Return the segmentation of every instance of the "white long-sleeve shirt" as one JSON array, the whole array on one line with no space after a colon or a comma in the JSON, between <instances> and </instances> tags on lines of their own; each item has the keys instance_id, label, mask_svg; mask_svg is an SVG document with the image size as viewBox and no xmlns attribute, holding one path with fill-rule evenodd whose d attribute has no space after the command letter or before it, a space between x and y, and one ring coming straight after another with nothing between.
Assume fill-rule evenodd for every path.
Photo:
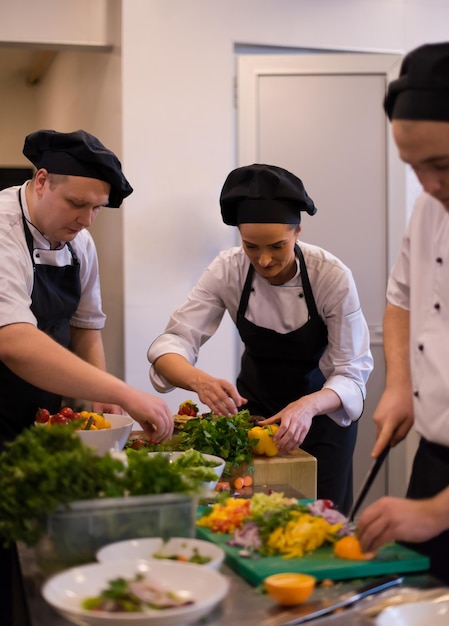
<instances>
[{"instance_id":1,"label":"white long-sleeve shirt","mask_svg":"<svg viewBox=\"0 0 449 626\"><path fill-rule=\"evenodd\" d=\"M388 284L387 298L389 302L410 312L410 354L415 424L416 431L429 441L449 446L449 368L448 364L449 348L449 215L442 204L426 193L422 193L416 203L404 236L400 252L391 272Z\"/></svg>"},{"instance_id":2,"label":"white long-sleeve shirt","mask_svg":"<svg viewBox=\"0 0 449 626\"><path fill-rule=\"evenodd\" d=\"M319 362L319 366L326 380L324 387L334 390L342 400L342 408L329 415L343 427L358 419L362 413L366 391L366 383L374 365L369 345L369 331L361 309L358 295L351 271L337 258L321 248L302 242L298 242L303 253L312 290L319 313L328 328L328 344ZM196 364L200 347L215 333L226 310L235 324L240 300L250 261L241 246L223 251L213 260L189 295L186 302L173 312L164 333L153 342L148 351L148 359L152 364L161 356L168 353L176 353L186 358L192 365ZM302 285L298 261L297 272L291 280L282 285L272 285L255 272L253 283L254 291L250 297L245 317L256 325L274 330L279 333L286 333L302 327L308 321L308 312L305 298L301 297ZM168 381L158 375L152 365L149 376L155 389L161 392L169 391L173 388Z\"/></svg>"}]
</instances>

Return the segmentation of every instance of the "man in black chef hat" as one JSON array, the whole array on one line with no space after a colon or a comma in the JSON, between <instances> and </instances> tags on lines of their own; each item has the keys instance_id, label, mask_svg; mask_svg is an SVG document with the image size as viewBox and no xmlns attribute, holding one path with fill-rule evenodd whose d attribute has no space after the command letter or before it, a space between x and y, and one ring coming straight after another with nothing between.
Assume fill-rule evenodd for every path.
<instances>
[{"instance_id":1,"label":"man in black chef hat","mask_svg":"<svg viewBox=\"0 0 449 626\"><path fill-rule=\"evenodd\" d=\"M406 498L383 498L363 511L358 523L359 533L364 549L371 550L393 540L403 540L430 557L431 572L449 584L449 369L447 363L449 349L449 42L422 45L408 54L403 61L399 78L390 84L385 101L385 110L392 123L392 129L401 159L411 166L423 188L423 192L417 200L403 240L400 252L390 274L384 323L384 341L387 369L386 386L374 416L377 432L377 440L372 453L376 458L388 444L394 445L403 440L413 425L420 436Z\"/></svg>"},{"instance_id":2,"label":"man in black chef hat","mask_svg":"<svg viewBox=\"0 0 449 626\"><path fill-rule=\"evenodd\" d=\"M103 206L118 207L133 191L122 171L119 159L94 136L82 130L66 133L49 130L41 130L26 136L23 153L37 167L33 178L19 187L11 187L0 192L0 247L2 258L0 266L0 449L33 423L39 406L58 413L62 396L92 401L92 410L119 413L125 410L158 442L171 437L173 427L171 411L162 399L133 388L106 372L101 332L106 317L102 311L97 257L94 242L87 230ZM14 552L0 547L0 611L2 626L12 624L11 587Z\"/></svg>"}]
</instances>

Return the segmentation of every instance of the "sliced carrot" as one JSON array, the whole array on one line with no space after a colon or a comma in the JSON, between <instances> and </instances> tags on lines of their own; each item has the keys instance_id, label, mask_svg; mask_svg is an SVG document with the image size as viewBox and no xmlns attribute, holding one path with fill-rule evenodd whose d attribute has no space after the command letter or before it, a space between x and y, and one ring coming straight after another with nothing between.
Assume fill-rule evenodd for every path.
<instances>
[{"instance_id":1,"label":"sliced carrot","mask_svg":"<svg viewBox=\"0 0 449 626\"><path fill-rule=\"evenodd\" d=\"M244 481L242 477L238 477L234 480L233 484L236 489L241 489L244 485Z\"/></svg>"},{"instance_id":2,"label":"sliced carrot","mask_svg":"<svg viewBox=\"0 0 449 626\"><path fill-rule=\"evenodd\" d=\"M230 483L227 481L220 481L222 482L218 482L215 488L216 491L230 491L231 487Z\"/></svg>"},{"instance_id":3,"label":"sliced carrot","mask_svg":"<svg viewBox=\"0 0 449 626\"><path fill-rule=\"evenodd\" d=\"M243 485L247 487L252 485L253 484L253 480L252 476L248 475L242 477L243 479Z\"/></svg>"}]
</instances>

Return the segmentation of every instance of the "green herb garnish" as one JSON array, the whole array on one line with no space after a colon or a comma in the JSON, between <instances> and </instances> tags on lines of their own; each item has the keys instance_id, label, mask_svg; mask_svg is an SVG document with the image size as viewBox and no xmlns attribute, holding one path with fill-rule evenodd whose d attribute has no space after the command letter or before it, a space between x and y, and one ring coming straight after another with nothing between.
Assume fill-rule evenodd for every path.
<instances>
[{"instance_id":1,"label":"green herb garnish","mask_svg":"<svg viewBox=\"0 0 449 626\"><path fill-rule=\"evenodd\" d=\"M28 545L34 545L44 533L44 519L62 505L69 508L72 501L167 493L194 494L200 490L203 480L213 480L215 474L211 468L203 468L203 475L199 476L194 472L188 474L171 463L162 454L150 458L145 450L139 451L127 450L127 465L109 453L98 457L93 450L84 444L71 425L59 426L55 425L50 428L39 426L26 429L0 454L0 536L6 544L16 541L22 541Z\"/></svg>"},{"instance_id":2,"label":"green herb garnish","mask_svg":"<svg viewBox=\"0 0 449 626\"><path fill-rule=\"evenodd\" d=\"M254 444L248 439L248 431L253 425L249 411L244 410L230 417L209 415L200 419L190 419L185 425L179 436L180 448L185 449L191 448L206 454L211 454L222 458L226 461L225 474L230 473L231 469L245 463L252 465L253 459L252 449Z\"/></svg>"}]
</instances>

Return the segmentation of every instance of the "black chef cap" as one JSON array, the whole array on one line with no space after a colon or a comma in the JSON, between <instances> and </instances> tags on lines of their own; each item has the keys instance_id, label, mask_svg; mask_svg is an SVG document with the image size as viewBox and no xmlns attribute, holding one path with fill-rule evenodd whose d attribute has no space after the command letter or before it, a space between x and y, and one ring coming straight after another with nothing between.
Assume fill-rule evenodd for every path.
<instances>
[{"instance_id":1,"label":"black chef cap","mask_svg":"<svg viewBox=\"0 0 449 626\"><path fill-rule=\"evenodd\" d=\"M310 215L314 215L317 210L312 200L308 195L301 180L285 169L276 166L260 164L255 164L234 169L228 176L221 191L220 200L221 212L224 223L235 226L241 223L276 223L299 224L301 220L301 211L305 211Z\"/></svg>"},{"instance_id":2,"label":"black chef cap","mask_svg":"<svg viewBox=\"0 0 449 626\"><path fill-rule=\"evenodd\" d=\"M39 130L27 136L24 144L23 153L33 164L37 169L44 168L50 173L84 177L98 179L109 183L111 187L108 206L118 208L122 203L123 199L130 195L133 190L123 174L120 161L113 152L109 150L94 136L82 130L67 133L63 133L52 130Z\"/></svg>"},{"instance_id":3,"label":"black chef cap","mask_svg":"<svg viewBox=\"0 0 449 626\"><path fill-rule=\"evenodd\" d=\"M400 119L438 121L449 121L449 42L427 44L417 48L406 55L402 63L399 78L390 83L384 103L384 107L389 119Z\"/></svg>"}]
</instances>

